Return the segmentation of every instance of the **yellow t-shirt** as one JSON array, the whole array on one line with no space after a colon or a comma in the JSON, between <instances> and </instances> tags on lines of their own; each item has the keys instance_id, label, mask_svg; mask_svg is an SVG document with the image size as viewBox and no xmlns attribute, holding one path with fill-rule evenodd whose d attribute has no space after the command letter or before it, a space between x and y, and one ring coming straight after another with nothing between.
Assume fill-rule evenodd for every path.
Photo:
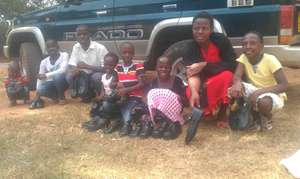
<instances>
[{"instance_id":1,"label":"yellow t-shirt","mask_svg":"<svg viewBox=\"0 0 300 179\"><path fill-rule=\"evenodd\" d=\"M275 56L268 54L264 53L262 58L260 62L259 62L255 65L253 65L249 62L247 57L243 53L237 60L237 62L239 62L243 64L245 68L246 75L250 83L257 87L258 88L264 88L273 86L277 85L276 78L275 80L274 74L276 71L282 68L282 66L279 61ZM287 98L285 93L281 93L280 96L284 98L283 99Z\"/></svg>"}]
</instances>

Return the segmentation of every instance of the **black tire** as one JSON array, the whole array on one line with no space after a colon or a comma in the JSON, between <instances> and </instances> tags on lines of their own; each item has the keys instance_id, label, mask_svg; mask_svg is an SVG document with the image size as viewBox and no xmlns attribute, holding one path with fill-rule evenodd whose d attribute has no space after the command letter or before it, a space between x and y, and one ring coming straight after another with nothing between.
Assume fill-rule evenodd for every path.
<instances>
[{"instance_id":1,"label":"black tire","mask_svg":"<svg viewBox=\"0 0 300 179\"><path fill-rule=\"evenodd\" d=\"M186 69L184 65L182 57L185 52L187 48L187 45L190 40L182 40L184 41L179 41L171 45L164 53L165 56L169 57L172 63L172 71L171 73L177 76L182 79L185 84L187 84Z\"/></svg>"},{"instance_id":2,"label":"black tire","mask_svg":"<svg viewBox=\"0 0 300 179\"><path fill-rule=\"evenodd\" d=\"M42 54L40 49L36 43L28 42L24 42L26 43L22 43L20 47L20 52L19 59L20 67L25 76L28 78L29 82L29 86L30 90L35 90L36 86L37 76L39 69L40 61L41 63Z\"/></svg>"}]
</instances>

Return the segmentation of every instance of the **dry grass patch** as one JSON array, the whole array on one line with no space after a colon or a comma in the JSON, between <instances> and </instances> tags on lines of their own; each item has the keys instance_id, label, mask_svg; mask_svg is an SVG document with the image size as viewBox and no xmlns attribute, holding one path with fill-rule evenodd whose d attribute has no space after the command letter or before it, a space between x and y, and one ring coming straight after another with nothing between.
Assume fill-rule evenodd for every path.
<instances>
[{"instance_id":1,"label":"dry grass patch","mask_svg":"<svg viewBox=\"0 0 300 179\"><path fill-rule=\"evenodd\" d=\"M213 122L205 122L200 125L199 130L195 139L190 146L184 146L185 128L178 139L171 141L148 139L144 140L125 137L121 139L117 133L106 135L100 132L90 133L81 129L81 122L88 120L89 105L81 104L76 100L69 100L69 104L64 106L54 105L49 100L46 108L38 110L28 110L27 106L21 105L14 108L7 108L6 98L1 85L0 104L0 178L276 178L293 178L279 164L280 160L290 155L300 148L300 108L298 104L300 100L300 83L294 81L288 92L289 100L284 110L274 117L274 129L270 132L265 133L245 132L235 132L224 129L218 129Z\"/></svg>"}]
</instances>

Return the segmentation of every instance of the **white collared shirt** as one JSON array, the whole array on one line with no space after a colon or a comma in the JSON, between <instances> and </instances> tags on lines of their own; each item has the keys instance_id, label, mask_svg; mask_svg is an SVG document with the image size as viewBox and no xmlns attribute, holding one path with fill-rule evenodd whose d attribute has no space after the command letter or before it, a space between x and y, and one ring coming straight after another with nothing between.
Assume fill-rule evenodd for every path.
<instances>
[{"instance_id":1,"label":"white collared shirt","mask_svg":"<svg viewBox=\"0 0 300 179\"><path fill-rule=\"evenodd\" d=\"M59 52L60 54L59 58L56 60L54 64L51 64L50 58L49 56L42 60L40 64L39 73L40 74L44 74L46 75L46 79L42 81L40 80L37 81L37 87L44 81L51 81L53 80L53 76L61 73L65 73L68 65L69 56L68 53L64 52Z\"/></svg>"},{"instance_id":2,"label":"white collared shirt","mask_svg":"<svg viewBox=\"0 0 300 179\"><path fill-rule=\"evenodd\" d=\"M108 52L108 51L104 45L103 47L103 45L93 41L91 41L90 44L89 48L86 50L85 50L81 47L80 43L76 43L73 47L71 55L69 62L69 65L76 66L77 66L78 62L83 62L87 64L92 66L99 67L103 66L104 57ZM82 71L85 71L87 73L92 73L92 71L90 70L85 69Z\"/></svg>"}]
</instances>

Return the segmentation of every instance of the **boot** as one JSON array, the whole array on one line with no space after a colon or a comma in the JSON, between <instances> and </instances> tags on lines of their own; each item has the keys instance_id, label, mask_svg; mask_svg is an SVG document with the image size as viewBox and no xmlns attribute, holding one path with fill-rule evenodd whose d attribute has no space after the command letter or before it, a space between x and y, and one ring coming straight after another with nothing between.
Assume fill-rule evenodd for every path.
<instances>
[{"instance_id":1,"label":"boot","mask_svg":"<svg viewBox=\"0 0 300 179\"><path fill-rule=\"evenodd\" d=\"M125 123L124 123L119 133L119 134L121 137L124 136L128 135L131 131L131 124L127 122Z\"/></svg>"},{"instance_id":2,"label":"boot","mask_svg":"<svg viewBox=\"0 0 300 179\"><path fill-rule=\"evenodd\" d=\"M139 122L137 122L135 126L134 130L131 131L129 135L131 137L137 137L140 133L142 129L142 124Z\"/></svg>"},{"instance_id":3,"label":"boot","mask_svg":"<svg viewBox=\"0 0 300 179\"><path fill-rule=\"evenodd\" d=\"M140 137L143 138L148 138L151 134L153 129L152 124L151 122L145 122L140 133Z\"/></svg>"},{"instance_id":4,"label":"boot","mask_svg":"<svg viewBox=\"0 0 300 179\"><path fill-rule=\"evenodd\" d=\"M181 124L180 126L179 122L172 122L168 127L164 133L163 134L163 138L166 140L170 140L174 139L178 137L181 131Z\"/></svg>"},{"instance_id":5,"label":"boot","mask_svg":"<svg viewBox=\"0 0 300 179\"><path fill-rule=\"evenodd\" d=\"M152 137L155 138L161 138L164 132L168 126L168 122L164 120L163 120L158 128L154 129L152 133Z\"/></svg>"}]
</instances>

